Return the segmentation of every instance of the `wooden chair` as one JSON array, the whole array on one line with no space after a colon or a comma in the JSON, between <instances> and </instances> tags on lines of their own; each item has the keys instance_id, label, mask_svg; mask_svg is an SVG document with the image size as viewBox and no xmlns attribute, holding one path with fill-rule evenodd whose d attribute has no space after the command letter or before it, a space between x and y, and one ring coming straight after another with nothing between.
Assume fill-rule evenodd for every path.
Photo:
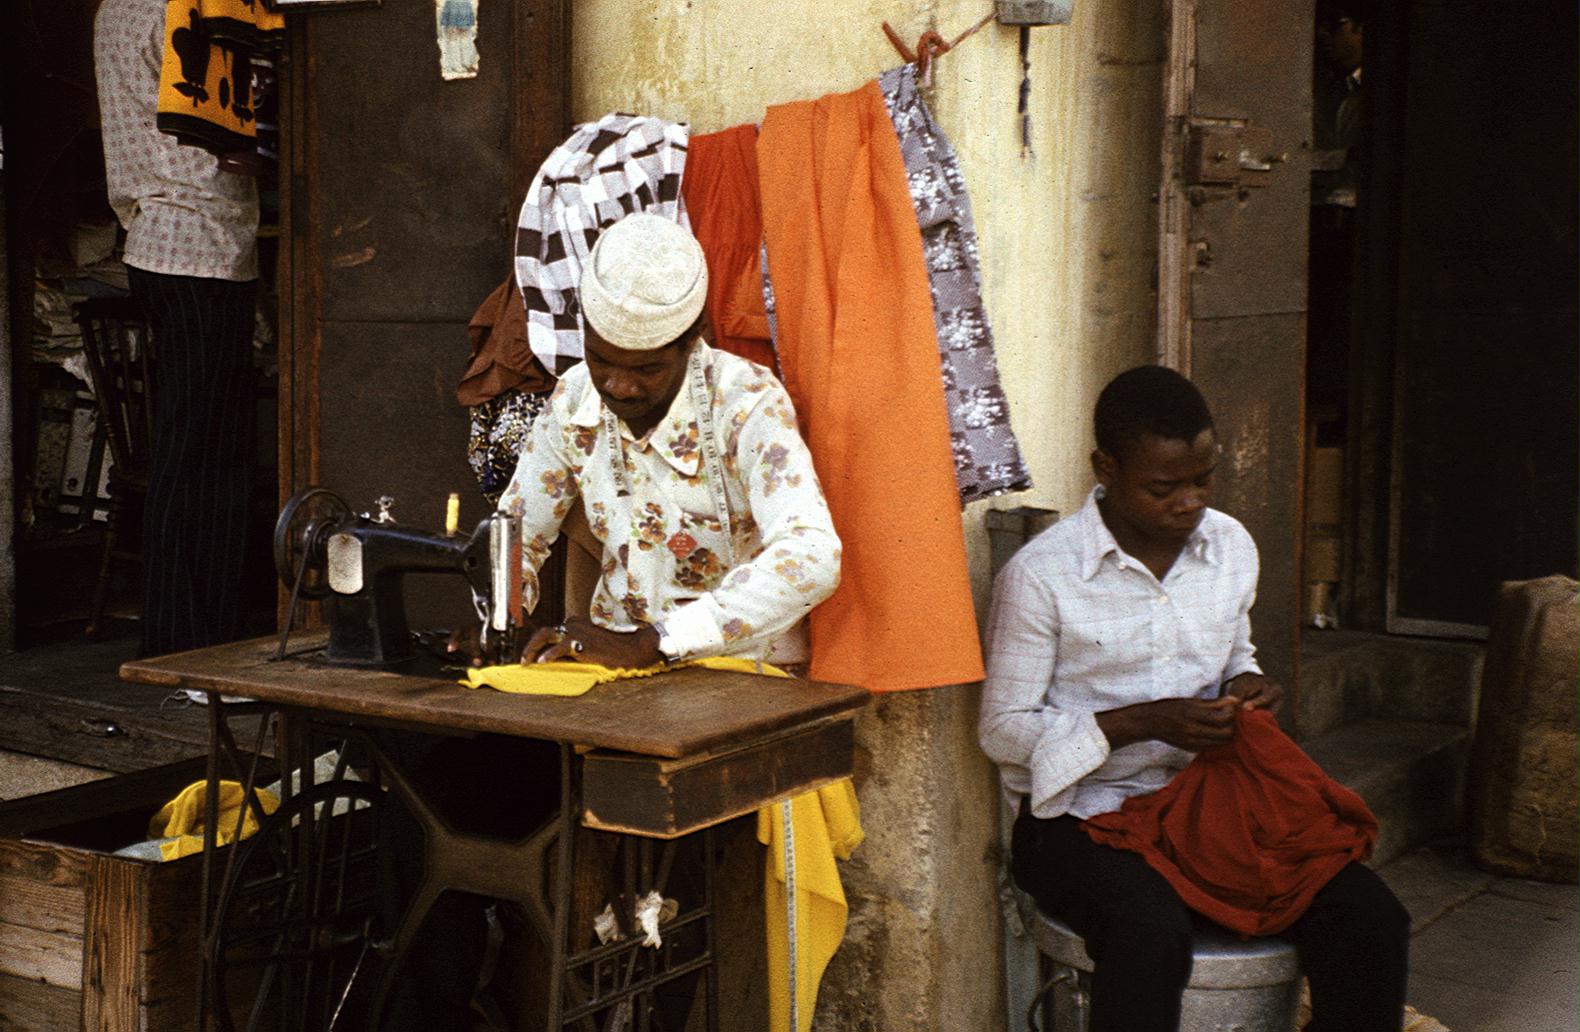
<instances>
[{"instance_id":1,"label":"wooden chair","mask_svg":"<svg viewBox=\"0 0 1580 1032\"><path fill-rule=\"evenodd\" d=\"M151 328L139 304L132 298L93 298L76 305L74 312L81 331L99 414L99 432L104 434L113 462L108 487L111 500L102 555L86 633L95 638L102 632L103 616L115 561L141 565L141 513L148 489L155 404L154 343Z\"/></svg>"}]
</instances>

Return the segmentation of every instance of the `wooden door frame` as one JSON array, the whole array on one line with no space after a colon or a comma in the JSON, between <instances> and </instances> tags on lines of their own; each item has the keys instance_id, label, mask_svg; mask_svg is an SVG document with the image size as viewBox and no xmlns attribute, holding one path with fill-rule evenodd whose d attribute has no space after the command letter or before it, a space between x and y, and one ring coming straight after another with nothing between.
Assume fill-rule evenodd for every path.
<instances>
[{"instance_id":1,"label":"wooden door frame","mask_svg":"<svg viewBox=\"0 0 1580 1032\"><path fill-rule=\"evenodd\" d=\"M1251 263L1273 237L1257 236L1257 205L1290 204L1291 176L1308 177L1310 124L1291 126L1290 102L1248 105L1222 70L1235 31L1256 32L1231 20L1240 16L1229 0L1170 0L1165 62L1158 223L1157 361L1197 380L1210 399L1240 401L1253 381L1247 363L1262 350L1296 366L1279 366L1279 378L1257 401L1223 413L1220 438L1243 474L1248 469L1270 472L1262 484L1229 482L1229 510L1257 531L1264 560L1257 610L1263 620L1276 613L1276 622L1256 629L1275 673L1287 681L1285 711L1298 718L1300 613L1302 607L1305 434L1304 394L1305 276L1295 288L1285 266L1262 277ZM1214 177L1194 186L1186 180L1194 130L1241 129L1248 148L1256 126L1278 131L1276 146L1285 153L1265 160L1278 167L1248 189L1245 177L1228 193ZM1244 245L1222 249L1225 279L1197 281L1198 270L1208 268L1214 242ZM1284 13L1272 0L1252 14L1276 30ZM1302 198L1298 242L1302 268L1308 260L1306 203ZM1225 204L1252 210L1244 222L1224 218ZM1203 46L1212 47L1208 78L1199 85ZM1294 423L1294 447L1276 431L1286 420ZM1218 18L1207 36L1201 30L1203 12ZM1242 290L1248 300L1243 309L1227 302ZM1310 19L1305 20L1301 45L1309 49ZM1262 208L1264 220L1288 208ZM1230 444L1238 434L1245 447L1237 452ZM1241 151L1240 169L1251 168ZM1265 67L1245 75L1267 75ZM1307 75L1298 88L1310 90Z\"/></svg>"}]
</instances>

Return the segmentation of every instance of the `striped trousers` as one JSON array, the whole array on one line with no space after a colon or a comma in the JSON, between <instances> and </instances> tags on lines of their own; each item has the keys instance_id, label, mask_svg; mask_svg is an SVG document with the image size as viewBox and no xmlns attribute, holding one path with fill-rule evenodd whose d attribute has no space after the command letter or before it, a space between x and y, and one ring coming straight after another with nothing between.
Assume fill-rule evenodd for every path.
<instances>
[{"instance_id":1,"label":"striped trousers","mask_svg":"<svg viewBox=\"0 0 1580 1032\"><path fill-rule=\"evenodd\" d=\"M144 512L143 655L155 655L234 640L241 633L241 580L254 444L253 368L251 358L257 283L151 273L129 266L131 290L148 315L154 334L156 408L148 496Z\"/></svg>"}]
</instances>

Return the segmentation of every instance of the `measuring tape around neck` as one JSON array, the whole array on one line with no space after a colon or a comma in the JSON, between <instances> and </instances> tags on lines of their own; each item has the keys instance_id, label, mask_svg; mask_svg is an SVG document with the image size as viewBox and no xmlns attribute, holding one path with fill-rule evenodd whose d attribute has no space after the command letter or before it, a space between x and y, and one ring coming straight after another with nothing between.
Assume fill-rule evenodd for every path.
<instances>
[{"instance_id":1,"label":"measuring tape around neck","mask_svg":"<svg viewBox=\"0 0 1580 1032\"><path fill-rule=\"evenodd\" d=\"M721 452L715 431L712 394L708 387L701 352L702 342L700 338L692 342L687 365L687 383L697 423L706 488L713 503L725 542L724 566L727 571L734 566L735 556L733 529ZM629 497L630 492L626 476L624 443L619 421L607 406L603 406L604 425L611 441L610 452L611 472L619 497Z\"/></svg>"}]
</instances>

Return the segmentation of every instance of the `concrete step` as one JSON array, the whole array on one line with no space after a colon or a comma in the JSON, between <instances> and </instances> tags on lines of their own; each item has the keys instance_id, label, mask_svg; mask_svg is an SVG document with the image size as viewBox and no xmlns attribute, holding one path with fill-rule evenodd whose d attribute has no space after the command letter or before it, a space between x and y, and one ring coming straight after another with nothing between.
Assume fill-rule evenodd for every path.
<instances>
[{"instance_id":1,"label":"concrete step","mask_svg":"<svg viewBox=\"0 0 1580 1032\"><path fill-rule=\"evenodd\" d=\"M1372 860L1375 866L1384 863L1410 848L1458 831L1461 825L1466 764L1468 759L1469 733L1465 726L1448 722L1367 718L1301 742L1304 749L1330 776L1361 796L1379 819L1380 829Z\"/></svg>"},{"instance_id":2,"label":"concrete step","mask_svg":"<svg viewBox=\"0 0 1580 1032\"><path fill-rule=\"evenodd\" d=\"M1296 725L1302 738L1315 738L1351 722L1369 718L1450 723L1472 726L1479 689L1484 648L1480 643L1404 637L1351 631L1308 631L1303 635Z\"/></svg>"}]
</instances>

